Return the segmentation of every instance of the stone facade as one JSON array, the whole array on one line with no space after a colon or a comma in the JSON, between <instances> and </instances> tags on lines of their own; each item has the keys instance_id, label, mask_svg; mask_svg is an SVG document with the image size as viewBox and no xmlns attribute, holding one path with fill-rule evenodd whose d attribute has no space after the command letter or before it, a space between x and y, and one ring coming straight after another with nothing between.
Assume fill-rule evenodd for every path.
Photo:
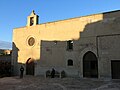
<instances>
[{"instance_id":1,"label":"stone facade","mask_svg":"<svg viewBox=\"0 0 120 90\"><path fill-rule=\"evenodd\" d=\"M87 16L79 17L63 20L41 24L38 24L38 17L33 11L30 16L28 16L27 26L19 28L15 28L13 31L13 48L12 59L12 63L14 66L14 74L19 74L19 69L21 64L23 65L25 69L25 74L38 76L36 75L45 75L46 71L55 68L56 71L60 72L64 70L66 75L66 76L79 77L86 77L107 78L120 78L117 74L119 74L116 69L116 65L115 61L119 63L120 57L119 52L120 54L119 44L120 46L120 40L119 42L120 34L120 11L118 10L119 11L115 11L97 14Z\"/></svg>"}]
</instances>

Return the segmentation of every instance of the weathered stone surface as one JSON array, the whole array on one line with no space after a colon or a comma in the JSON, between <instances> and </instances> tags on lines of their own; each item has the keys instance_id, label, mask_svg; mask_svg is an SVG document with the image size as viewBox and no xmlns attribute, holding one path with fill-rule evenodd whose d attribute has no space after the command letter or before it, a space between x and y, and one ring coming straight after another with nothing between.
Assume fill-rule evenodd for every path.
<instances>
[{"instance_id":1,"label":"weathered stone surface","mask_svg":"<svg viewBox=\"0 0 120 90\"><path fill-rule=\"evenodd\" d=\"M15 28L13 32L13 46L12 63L14 67L14 72L15 74L19 74L19 68L22 63L26 69L26 63L29 58L30 58L35 61L34 62L34 75L45 75L45 72L50 69L54 67L56 70L60 72L60 71L64 70L67 76L78 77L83 77L83 58L86 53L90 51L96 55L98 63L97 68L98 66L98 78L103 78L103 77L107 78L112 78L111 72L111 60L120 60L120 47L119 49L120 41L119 42L120 34L120 24L119 26L120 11L112 11L114 12L103 13L80 17L64 20L52 22L42 24L38 24L38 17L35 13L31 12L33 13L28 17L27 26L19 28ZM68 50L67 47L67 41L69 40L73 40L73 50ZM68 66L66 62L70 59L74 60L73 61L73 66ZM30 21L33 16L34 20L34 21L33 25L30 25ZM32 39L31 43L30 41L29 41L31 37L34 38L34 44ZM25 68L25 72L26 74L26 70Z\"/></svg>"}]
</instances>

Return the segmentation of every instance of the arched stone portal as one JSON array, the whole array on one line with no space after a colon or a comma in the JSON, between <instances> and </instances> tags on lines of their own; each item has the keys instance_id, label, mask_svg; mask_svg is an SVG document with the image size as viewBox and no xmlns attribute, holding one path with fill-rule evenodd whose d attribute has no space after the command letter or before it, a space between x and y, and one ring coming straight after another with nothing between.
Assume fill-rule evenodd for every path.
<instances>
[{"instance_id":1,"label":"arched stone portal","mask_svg":"<svg viewBox=\"0 0 120 90\"><path fill-rule=\"evenodd\" d=\"M98 78L98 61L96 56L93 52L89 51L85 53L83 57L83 77L97 78Z\"/></svg>"},{"instance_id":2,"label":"arched stone portal","mask_svg":"<svg viewBox=\"0 0 120 90\"><path fill-rule=\"evenodd\" d=\"M34 61L30 58L29 58L26 63L26 75L34 75Z\"/></svg>"}]
</instances>

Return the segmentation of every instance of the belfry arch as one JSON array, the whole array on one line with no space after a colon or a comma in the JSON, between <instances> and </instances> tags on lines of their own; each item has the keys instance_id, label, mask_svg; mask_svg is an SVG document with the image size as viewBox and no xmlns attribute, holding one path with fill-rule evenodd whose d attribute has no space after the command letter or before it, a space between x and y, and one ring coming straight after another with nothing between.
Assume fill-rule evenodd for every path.
<instances>
[{"instance_id":1,"label":"belfry arch","mask_svg":"<svg viewBox=\"0 0 120 90\"><path fill-rule=\"evenodd\" d=\"M26 75L34 75L34 69L35 65L34 64L34 60L30 58L26 61Z\"/></svg>"},{"instance_id":2,"label":"belfry arch","mask_svg":"<svg viewBox=\"0 0 120 90\"><path fill-rule=\"evenodd\" d=\"M93 52L89 51L85 53L83 57L83 77L96 78L98 78L98 60L96 56Z\"/></svg>"}]
</instances>

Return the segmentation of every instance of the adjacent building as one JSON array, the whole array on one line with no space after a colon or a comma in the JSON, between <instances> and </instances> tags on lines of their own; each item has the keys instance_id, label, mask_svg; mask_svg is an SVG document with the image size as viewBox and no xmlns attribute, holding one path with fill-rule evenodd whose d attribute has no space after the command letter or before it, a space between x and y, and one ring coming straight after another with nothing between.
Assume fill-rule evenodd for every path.
<instances>
[{"instance_id":1,"label":"adjacent building","mask_svg":"<svg viewBox=\"0 0 120 90\"><path fill-rule=\"evenodd\" d=\"M12 50L6 49L0 49L0 77L9 76L11 75L11 66L12 68L11 63L11 59L12 57L11 56Z\"/></svg>"}]
</instances>

